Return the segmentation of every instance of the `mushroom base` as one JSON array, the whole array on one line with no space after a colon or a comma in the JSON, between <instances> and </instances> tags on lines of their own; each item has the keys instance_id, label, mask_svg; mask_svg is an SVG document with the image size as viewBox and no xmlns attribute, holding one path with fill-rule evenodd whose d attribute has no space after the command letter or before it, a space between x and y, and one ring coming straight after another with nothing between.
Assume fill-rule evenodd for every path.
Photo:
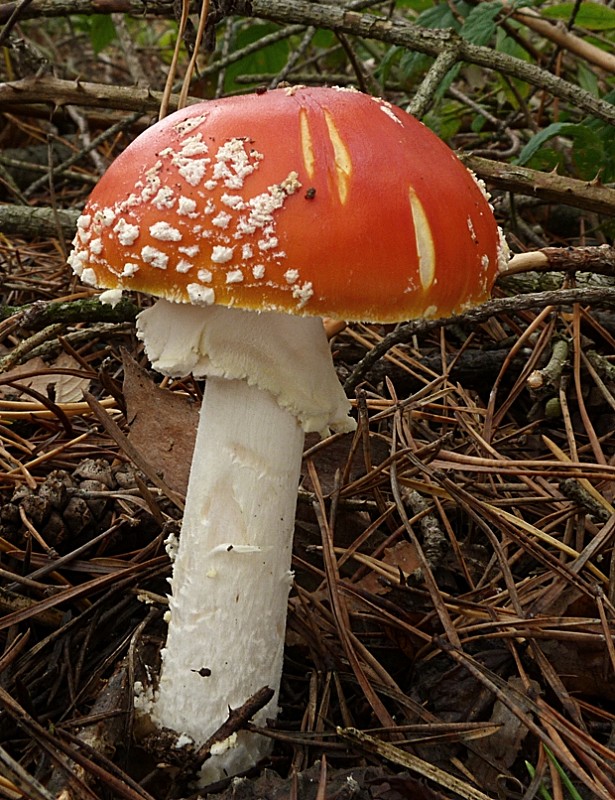
<instances>
[{"instance_id":1,"label":"mushroom base","mask_svg":"<svg viewBox=\"0 0 615 800\"><path fill-rule=\"evenodd\" d=\"M282 667L288 594L292 583L291 559L297 488L299 480L304 433L294 416L280 407L269 393L242 381L211 377L207 380L195 449L180 541L174 566L168 637L163 658L159 688L152 713L154 723L188 735L200 746L228 719L229 708L237 708L265 685L276 691L273 699L253 720L260 725L276 714ZM248 768L269 752L270 741L256 734L244 732L222 744L204 764L203 783L209 783Z\"/></svg>"}]
</instances>

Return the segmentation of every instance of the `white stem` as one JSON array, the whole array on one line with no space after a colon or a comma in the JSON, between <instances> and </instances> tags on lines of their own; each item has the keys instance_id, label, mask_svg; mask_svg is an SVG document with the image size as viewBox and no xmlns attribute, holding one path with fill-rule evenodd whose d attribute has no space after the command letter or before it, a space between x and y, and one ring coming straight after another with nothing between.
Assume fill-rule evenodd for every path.
<instances>
[{"instance_id":1,"label":"white stem","mask_svg":"<svg viewBox=\"0 0 615 800\"><path fill-rule=\"evenodd\" d=\"M138 331L154 368L166 374L208 376L194 454L178 553L174 569L168 640L163 655L159 692L151 712L154 723L188 735L200 746L227 720L229 707L237 708L265 685L274 690L274 699L254 718L258 724L276 715L283 654L287 600L292 578L290 570L295 507L305 431L352 431L356 424L348 415L350 405L337 379L322 323L319 319L211 306L184 306L161 300L138 317ZM244 732L205 762L204 783L251 766L270 750L266 738Z\"/></svg>"},{"instance_id":2,"label":"white stem","mask_svg":"<svg viewBox=\"0 0 615 800\"><path fill-rule=\"evenodd\" d=\"M269 393L242 381L210 377L207 381L196 442L180 542L174 568L168 637L153 718L159 724L185 733L201 744L227 719L229 709L238 707L265 685L277 692L273 700L254 718L257 725L276 715L282 665L287 602L292 579L290 568L296 501L304 434L294 415L281 408ZM268 739L244 732L225 751L206 760L204 779L209 782L249 767L268 752Z\"/></svg>"}]
</instances>

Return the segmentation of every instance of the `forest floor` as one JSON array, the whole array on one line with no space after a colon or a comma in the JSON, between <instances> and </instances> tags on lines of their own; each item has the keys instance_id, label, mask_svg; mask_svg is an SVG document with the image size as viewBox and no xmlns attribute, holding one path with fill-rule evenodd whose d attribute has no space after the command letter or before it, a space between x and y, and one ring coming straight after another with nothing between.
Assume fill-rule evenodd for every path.
<instances>
[{"instance_id":1,"label":"forest floor","mask_svg":"<svg viewBox=\"0 0 615 800\"><path fill-rule=\"evenodd\" d=\"M275 740L272 757L243 779L214 787L223 798L401 800L615 798L615 371L615 310L608 278L574 269L503 277L482 314L425 325L351 325L331 339L334 361L358 420L357 433L307 441L298 507L280 717L263 733ZM134 331L134 315L150 300L135 295L113 309L99 304L66 266L76 214L97 178L94 163L67 167L50 190L45 169L3 180L3 203L52 209L43 226L23 221L0 235L0 798L39 800L171 800L203 796L193 785L195 763L142 736L132 700L135 680L152 680L165 635L169 563L164 540L178 531L203 384L190 378L164 381L152 371ZM561 248L606 245L593 213L556 204L523 205L519 229L505 193L494 194L495 209L515 250L531 248L531 232L539 228L545 244ZM95 151L108 164L144 120L89 109L87 122L74 110L53 120L54 140L74 152L74 139L61 133L119 126ZM4 116L2 147L47 144L50 126L44 115L22 116L9 109Z\"/></svg>"},{"instance_id":2,"label":"forest floor","mask_svg":"<svg viewBox=\"0 0 615 800\"><path fill-rule=\"evenodd\" d=\"M526 789L570 780L582 797L614 797L613 708L613 579L614 413L610 353L615 349L615 317L574 303L501 314L477 325L440 327L390 350L362 376L355 394L359 432L308 443L299 501L281 716L269 733L276 741L271 768L239 797L530 797ZM173 498L184 492L202 387L190 379L159 384L134 334L132 300L109 322L65 267L65 243L55 238L31 242L12 237L0 243L4 268L0 406L1 690L2 779L0 796L158 798L188 796L190 774L133 739L132 685L163 643L166 581L170 568L163 544L182 516ZM352 325L331 343L342 380L389 331L381 326ZM297 783L276 777L307 772L311 779L298 795ZM74 319L65 322L59 311L69 308ZM348 774L359 783L349 795Z\"/></svg>"}]
</instances>

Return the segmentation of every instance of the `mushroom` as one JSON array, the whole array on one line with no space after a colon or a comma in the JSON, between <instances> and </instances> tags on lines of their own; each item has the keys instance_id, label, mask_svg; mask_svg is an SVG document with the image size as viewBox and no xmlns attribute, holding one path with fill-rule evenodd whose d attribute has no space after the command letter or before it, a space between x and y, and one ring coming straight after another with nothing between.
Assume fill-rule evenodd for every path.
<instances>
[{"instance_id":1,"label":"mushroom","mask_svg":"<svg viewBox=\"0 0 615 800\"><path fill-rule=\"evenodd\" d=\"M107 289L101 299L114 303L123 289L136 290L161 298L138 318L138 331L154 368L167 375L207 378L178 549L174 561L168 635L151 715L154 721L202 744L227 719L229 707L236 708L265 685L276 691L272 701L254 717L257 725L276 715L282 666L287 600L292 581L291 558L296 497L305 432L351 431L356 426L334 370L321 318L386 322L454 314L485 300L508 254L484 190L450 150L422 124L388 102L348 89L295 87L195 104L171 115L141 134L115 161L94 190L79 220L70 264L85 283ZM270 750L267 738L242 731L217 747L205 766L205 781L244 770Z\"/></svg>"}]
</instances>

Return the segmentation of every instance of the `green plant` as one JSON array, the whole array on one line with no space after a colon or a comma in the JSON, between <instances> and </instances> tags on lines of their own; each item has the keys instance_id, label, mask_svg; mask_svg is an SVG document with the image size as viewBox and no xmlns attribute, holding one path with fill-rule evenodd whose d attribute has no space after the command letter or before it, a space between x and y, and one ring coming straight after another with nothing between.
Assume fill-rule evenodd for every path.
<instances>
[{"instance_id":1,"label":"green plant","mask_svg":"<svg viewBox=\"0 0 615 800\"><path fill-rule=\"evenodd\" d=\"M546 755L558 773L563 785L568 793L570 800L582 800L581 796L564 770L555 757L551 750L545 745L543 745ZM540 797L544 800L552 800L552 795L542 782L538 790ZM524 763L529 774L532 779L535 777L535 768L527 759Z\"/></svg>"}]
</instances>

